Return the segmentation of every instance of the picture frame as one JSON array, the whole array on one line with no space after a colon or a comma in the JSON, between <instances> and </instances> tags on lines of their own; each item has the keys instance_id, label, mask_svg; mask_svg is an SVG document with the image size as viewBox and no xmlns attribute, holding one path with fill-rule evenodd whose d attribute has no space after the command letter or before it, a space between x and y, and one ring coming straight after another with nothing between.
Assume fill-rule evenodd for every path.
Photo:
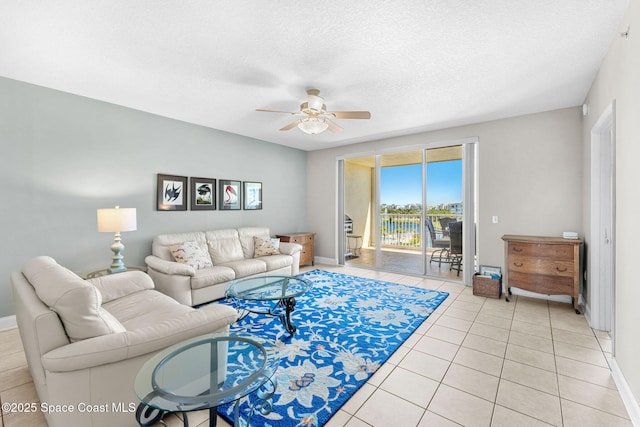
<instances>
[{"instance_id":1,"label":"picture frame","mask_svg":"<svg viewBox=\"0 0 640 427\"><path fill-rule=\"evenodd\" d=\"M241 186L241 181L237 180L219 180L218 191L218 206L219 210L241 210L242 191Z\"/></svg>"},{"instance_id":2,"label":"picture frame","mask_svg":"<svg viewBox=\"0 0 640 427\"><path fill-rule=\"evenodd\" d=\"M216 210L216 179L195 177L190 177L190 189L191 201L190 206L191 210Z\"/></svg>"},{"instance_id":3,"label":"picture frame","mask_svg":"<svg viewBox=\"0 0 640 427\"><path fill-rule=\"evenodd\" d=\"M243 208L246 210L262 210L262 182L243 181Z\"/></svg>"},{"instance_id":4,"label":"picture frame","mask_svg":"<svg viewBox=\"0 0 640 427\"><path fill-rule=\"evenodd\" d=\"M501 276L501 267L498 267L481 265L479 267L479 274L482 275L486 275L490 276L494 274Z\"/></svg>"},{"instance_id":5,"label":"picture frame","mask_svg":"<svg viewBox=\"0 0 640 427\"><path fill-rule=\"evenodd\" d=\"M181 176L161 174L157 174L157 211L182 211L187 210L188 191L187 184L187 176Z\"/></svg>"}]
</instances>

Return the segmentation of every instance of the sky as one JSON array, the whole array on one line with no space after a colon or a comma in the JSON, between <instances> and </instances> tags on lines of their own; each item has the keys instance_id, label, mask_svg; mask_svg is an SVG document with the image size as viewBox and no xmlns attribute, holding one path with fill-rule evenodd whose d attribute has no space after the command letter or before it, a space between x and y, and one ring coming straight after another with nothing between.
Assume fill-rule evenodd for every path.
<instances>
[{"instance_id":1,"label":"sky","mask_svg":"<svg viewBox=\"0 0 640 427\"><path fill-rule=\"evenodd\" d=\"M422 177L421 164L381 168L381 203L404 205L411 203L421 203L422 193L421 181ZM427 163L427 205L436 205L444 203L462 202L462 160Z\"/></svg>"}]
</instances>

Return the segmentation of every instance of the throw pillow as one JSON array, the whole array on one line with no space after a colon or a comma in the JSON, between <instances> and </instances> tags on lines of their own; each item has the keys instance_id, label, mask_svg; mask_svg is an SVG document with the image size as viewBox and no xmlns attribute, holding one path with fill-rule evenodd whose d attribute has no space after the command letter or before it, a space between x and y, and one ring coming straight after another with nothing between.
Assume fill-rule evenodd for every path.
<instances>
[{"instance_id":1,"label":"throw pillow","mask_svg":"<svg viewBox=\"0 0 640 427\"><path fill-rule=\"evenodd\" d=\"M176 262L186 264L196 269L201 269L211 267L213 266L209 253L204 249L195 241L188 241L181 244L173 245L169 246L172 255Z\"/></svg>"},{"instance_id":2,"label":"throw pillow","mask_svg":"<svg viewBox=\"0 0 640 427\"><path fill-rule=\"evenodd\" d=\"M254 257L259 257L280 254L279 247L280 240L276 238L270 238L260 237L254 236L254 244L255 248L254 253Z\"/></svg>"}]
</instances>

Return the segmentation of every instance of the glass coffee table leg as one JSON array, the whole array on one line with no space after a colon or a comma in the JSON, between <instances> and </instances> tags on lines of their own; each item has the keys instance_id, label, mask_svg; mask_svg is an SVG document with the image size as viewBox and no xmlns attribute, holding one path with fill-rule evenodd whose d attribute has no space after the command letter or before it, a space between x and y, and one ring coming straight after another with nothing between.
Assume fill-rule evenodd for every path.
<instances>
[{"instance_id":1,"label":"glass coffee table leg","mask_svg":"<svg viewBox=\"0 0 640 427\"><path fill-rule=\"evenodd\" d=\"M296 332L297 328L291 321L291 312L293 312L295 308L296 302L294 296L289 298L285 298L280 300L279 305L285 309L285 313L278 316L281 322L285 328L288 333L292 335Z\"/></svg>"},{"instance_id":2,"label":"glass coffee table leg","mask_svg":"<svg viewBox=\"0 0 640 427\"><path fill-rule=\"evenodd\" d=\"M166 425L163 420L163 419L167 412L154 408L143 403L140 403L137 408L135 416L138 423L140 427L147 427L154 426L158 424Z\"/></svg>"}]
</instances>

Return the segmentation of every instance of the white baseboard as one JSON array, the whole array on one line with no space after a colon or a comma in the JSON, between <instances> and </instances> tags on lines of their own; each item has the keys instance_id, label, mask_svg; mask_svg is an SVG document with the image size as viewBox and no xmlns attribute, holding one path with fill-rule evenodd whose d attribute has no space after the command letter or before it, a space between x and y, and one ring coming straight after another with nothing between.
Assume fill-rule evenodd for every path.
<instances>
[{"instance_id":1,"label":"white baseboard","mask_svg":"<svg viewBox=\"0 0 640 427\"><path fill-rule=\"evenodd\" d=\"M13 329L17 327L16 315L12 315L14 316L0 317L0 331L9 329Z\"/></svg>"},{"instance_id":2,"label":"white baseboard","mask_svg":"<svg viewBox=\"0 0 640 427\"><path fill-rule=\"evenodd\" d=\"M511 288L512 294L517 295L534 298L542 299L551 301L567 303L572 304L572 297L567 295L550 295L540 294L524 290L517 288Z\"/></svg>"},{"instance_id":3,"label":"white baseboard","mask_svg":"<svg viewBox=\"0 0 640 427\"><path fill-rule=\"evenodd\" d=\"M338 265L337 259L321 257L314 257L314 264L336 265Z\"/></svg>"},{"instance_id":4,"label":"white baseboard","mask_svg":"<svg viewBox=\"0 0 640 427\"><path fill-rule=\"evenodd\" d=\"M612 376L620 393L622 399L634 427L640 427L640 406L636 400L615 359L613 357L611 365Z\"/></svg>"}]
</instances>

